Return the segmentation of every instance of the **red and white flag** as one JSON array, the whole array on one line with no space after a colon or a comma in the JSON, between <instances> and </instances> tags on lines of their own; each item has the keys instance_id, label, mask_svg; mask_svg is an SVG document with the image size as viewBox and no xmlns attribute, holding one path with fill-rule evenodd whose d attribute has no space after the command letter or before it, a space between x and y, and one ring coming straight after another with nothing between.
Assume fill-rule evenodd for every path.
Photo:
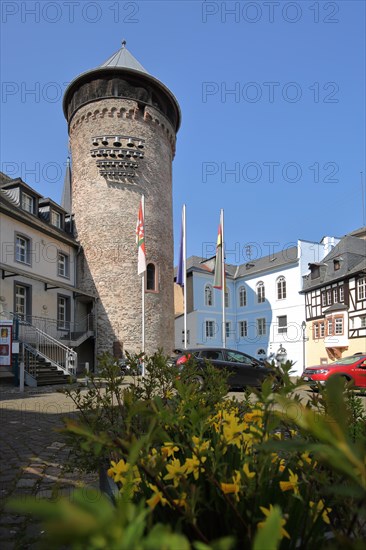
<instances>
[{"instance_id":1,"label":"red and white flag","mask_svg":"<svg viewBox=\"0 0 366 550\"><path fill-rule=\"evenodd\" d=\"M140 203L137 223L136 228L136 240L138 247L138 274L140 275L146 271L146 258L145 241L144 222L143 203L143 199L141 199Z\"/></svg>"}]
</instances>

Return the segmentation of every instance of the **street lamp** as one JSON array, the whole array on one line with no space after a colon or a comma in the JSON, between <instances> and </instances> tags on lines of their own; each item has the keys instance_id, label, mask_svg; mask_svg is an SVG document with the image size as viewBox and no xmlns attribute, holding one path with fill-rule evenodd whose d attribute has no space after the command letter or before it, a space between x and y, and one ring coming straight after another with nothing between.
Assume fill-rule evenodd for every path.
<instances>
[{"instance_id":1,"label":"street lamp","mask_svg":"<svg viewBox=\"0 0 366 550\"><path fill-rule=\"evenodd\" d=\"M306 338L306 323L304 320L301 325L302 331L303 350L303 371L304 371L306 367L305 362L305 345L308 338Z\"/></svg>"}]
</instances>

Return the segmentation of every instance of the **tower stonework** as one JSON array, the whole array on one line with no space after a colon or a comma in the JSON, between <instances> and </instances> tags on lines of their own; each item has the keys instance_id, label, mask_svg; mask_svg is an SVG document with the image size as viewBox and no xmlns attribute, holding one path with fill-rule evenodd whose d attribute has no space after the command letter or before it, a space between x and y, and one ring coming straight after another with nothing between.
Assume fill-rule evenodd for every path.
<instances>
[{"instance_id":1,"label":"tower stonework","mask_svg":"<svg viewBox=\"0 0 366 550\"><path fill-rule=\"evenodd\" d=\"M141 277L137 273L136 223L141 196L145 195L145 239L147 264L150 264L150 277L145 295L145 351L150 354L160 347L169 354L174 346L172 190L172 161L175 153L176 133L180 124L180 109L175 97L162 83L147 73L125 47L124 42L122 48L101 66L77 77L67 88L64 98L64 112L68 122L72 162L72 209L74 216L75 235L81 246L78 267L78 287L97 296L96 309L97 355L106 352L115 353L121 349L134 352L141 352L142 294Z\"/></svg>"}]
</instances>

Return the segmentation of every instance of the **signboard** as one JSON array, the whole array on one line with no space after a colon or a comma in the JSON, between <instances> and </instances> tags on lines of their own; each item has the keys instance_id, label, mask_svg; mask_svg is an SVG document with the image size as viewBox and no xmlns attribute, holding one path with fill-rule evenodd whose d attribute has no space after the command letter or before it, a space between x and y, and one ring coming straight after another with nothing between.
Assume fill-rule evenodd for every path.
<instances>
[{"instance_id":1,"label":"signboard","mask_svg":"<svg viewBox=\"0 0 366 550\"><path fill-rule=\"evenodd\" d=\"M12 362L12 321L0 321L0 366L11 366Z\"/></svg>"}]
</instances>

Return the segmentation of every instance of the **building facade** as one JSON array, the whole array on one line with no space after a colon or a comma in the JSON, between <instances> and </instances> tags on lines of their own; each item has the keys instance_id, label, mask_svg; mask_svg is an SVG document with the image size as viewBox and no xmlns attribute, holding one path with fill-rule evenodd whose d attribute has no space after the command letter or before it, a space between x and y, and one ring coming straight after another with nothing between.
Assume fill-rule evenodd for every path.
<instances>
[{"instance_id":1,"label":"building facade","mask_svg":"<svg viewBox=\"0 0 366 550\"><path fill-rule=\"evenodd\" d=\"M339 358L359 352L366 353L366 239L352 236L353 234L364 235L363 231L359 230L350 235L344 237L330 253L320 263L310 263L310 273L303 278L303 284L306 307L306 318L309 338L307 346L308 365L325 364Z\"/></svg>"},{"instance_id":2,"label":"building facade","mask_svg":"<svg viewBox=\"0 0 366 550\"><path fill-rule=\"evenodd\" d=\"M304 346L307 337L304 325L305 319L305 303L304 296L300 294L303 275L309 271L308 264L314 261L320 261L339 240L332 237L326 237L319 243L299 240L296 245L279 251L274 251L269 255L238 266L226 265L225 326L227 347L245 352L258 358L275 356L280 348L285 349L288 359L293 361L295 374L301 374L306 360ZM213 288L214 260L206 261L201 258L193 257L188 260L187 279L187 317L188 347L213 346L222 347L222 292ZM175 347L181 349L184 340L183 325L183 316L180 311L176 318L176 334Z\"/></svg>"},{"instance_id":3,"label":"building facade","mask_svg":"<svg viewBox=\"0 0 366 550\"><path fill-rule=\"evenodd\" d=\"M80 364L88 362L92 365L94 360L93 331L91 319L94 306L94 297L78 288L77 281L77 262L79 247L71 232L71 218L62 207L50 199L42 197L39 193L20 179L12 179L0 173L0 232L1 250L0 263L1 277L0 300L0 320L12 320L16 317L26 324L36 327L41 331L58 340L75 348L79 354ZM3 374L11 369L1 369Z\"/></svg>"}]
</instances>

